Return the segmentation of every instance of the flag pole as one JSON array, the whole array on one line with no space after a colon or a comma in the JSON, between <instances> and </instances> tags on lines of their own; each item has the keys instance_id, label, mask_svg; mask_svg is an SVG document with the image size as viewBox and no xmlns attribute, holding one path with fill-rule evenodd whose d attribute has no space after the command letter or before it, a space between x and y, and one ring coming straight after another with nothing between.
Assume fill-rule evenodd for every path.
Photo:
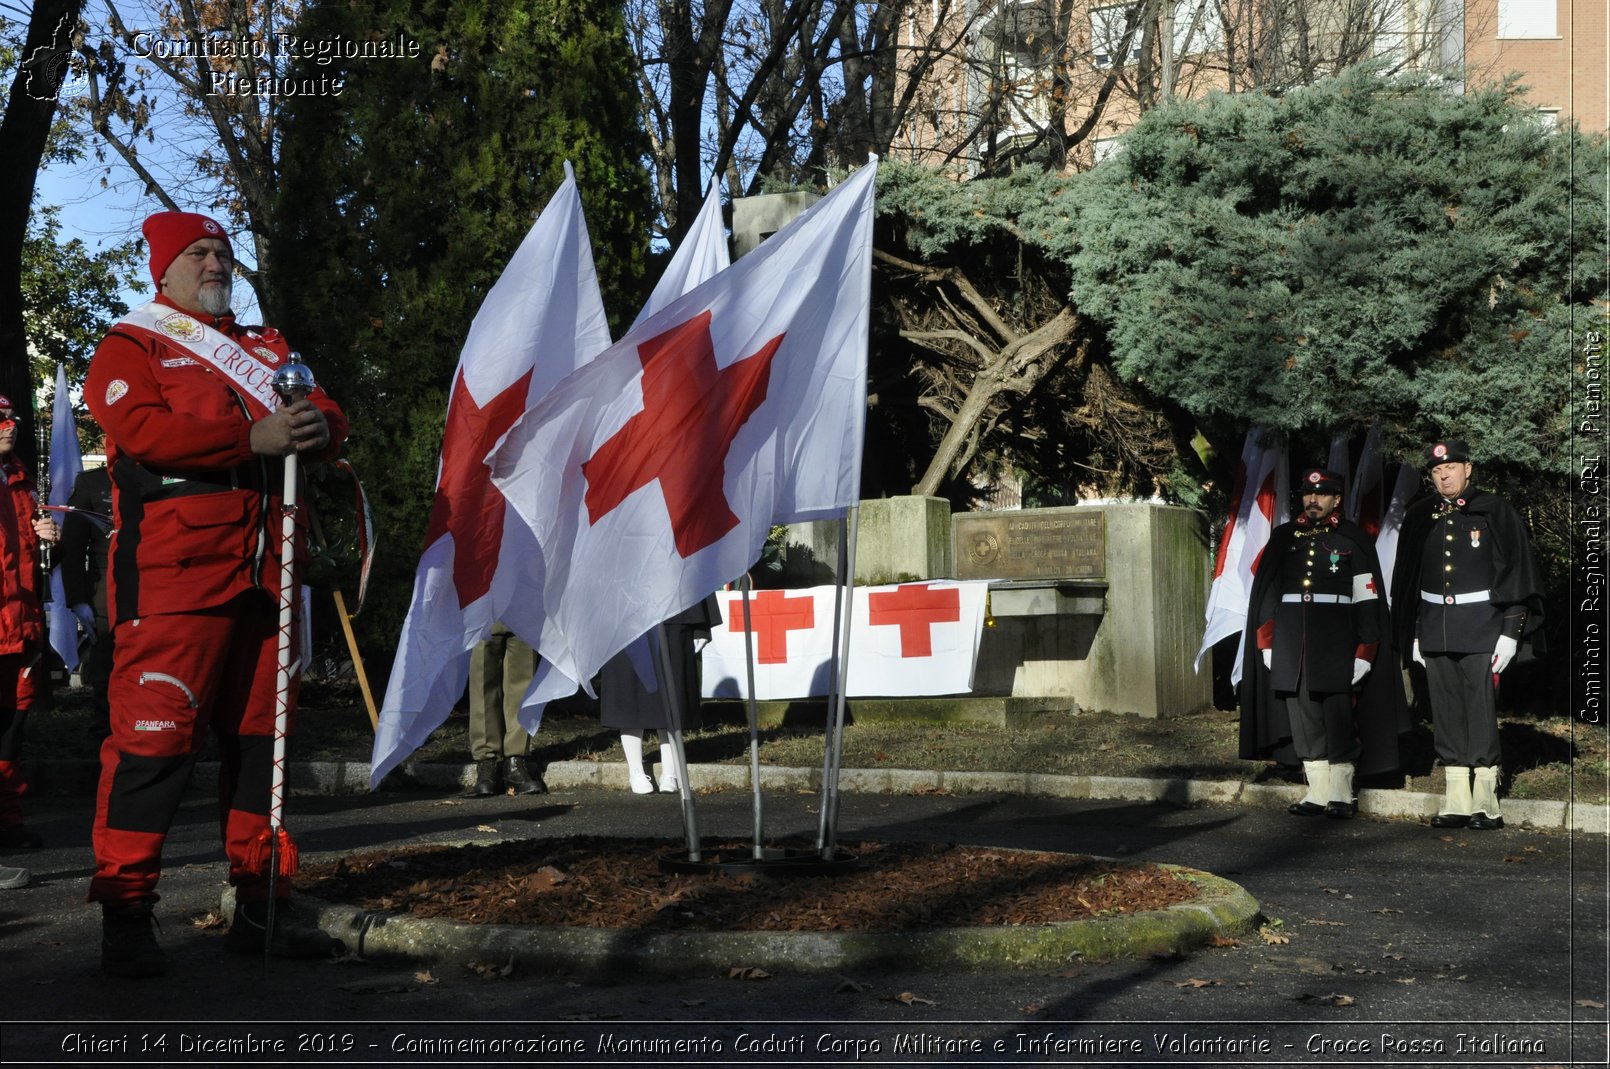
<instances>
[{"instance_id":1,"label":"flag pole","mask_svg":"<svg viewBox=\"0 0 1610 1069\"><path fill-rule=\"evenodd\" d=\"M283 825L286 742L289 724L291 679L299 666L292 663L291 642L295 597L295 519L297 507L298 473L297 454L294 448L283 459L282 515L278 634L274 727L268 816L266 865L269 889L264 937L264 959L270 957L273 944L278 877L283 866L287 877L296 871L298 856ZM291 362L274 375L273 388L284 404L293 404L305 398L315 386L312 373L293 352Z\"/></svg>"},{"instance_id":2,"label":"flag pole","mask_svg":"<svg viewBox=\"0 0 1610 1069\"><path fill-rule=\"evenodd\" d=\"M824 707L824 747L821 778L822 805L819 810L819 823L816 845L817 853L822 856L828 839L829 808L827 802L830 783L836 783L836 778L832 756L834 713L836 706L836 690L839 679L838 664L842 615L843 578L846 574L847 548L845 519L841 516L836 522L837 549L835 567L834 597L830 651L830 687Z\"/></svg>"},{"instance_id":3,"label":"flag pole","mask_svg":"<svg viewBox=\"0 0 1610 1069\"><path fill-rule=\"evenodd\" d=\"M763 808L760 782L758 716L756 696L755 666L751 617L751 596L752 580L747 571L739 582L742 595L747 690L746 701L750 735L750 756L752 793L753 827L752 857L757 861L763 859Z\"/></svg>"},{"instance_id":4,"label":"flag pole","mask_svg":"<svg viewBox=\"0 0 1610 1069\"><path fill-rule=\"evenodd\" d=\"M701 854L697 824L678 710L670 658L667 627L663 621L656 626L656 668L660 677L660 686L667 725L667 736L671 742L673 762L675 763L689 862L700 862Z\"/></svg>"},{"instance_id":5,"label":"flag pole","mask_svg":"<svg viewBox=\"0 0 1610 1069\"><path fill-rule=\"evenodd\" d=\"M839 799L839 780L842 756L842 733L845 719L851 622L853 618L854 573L859 509L857 504L849 507L847 520L841 530L845 568L839 580L845 592L842 615L836 615L835 626L839 633L839 643L835 651L837 673L833 729L829 740L831 776L825 783L827 790L823 802L825 838L821 851L822 861L832 861L836 852Z\"/></svg>"}]
</instances>

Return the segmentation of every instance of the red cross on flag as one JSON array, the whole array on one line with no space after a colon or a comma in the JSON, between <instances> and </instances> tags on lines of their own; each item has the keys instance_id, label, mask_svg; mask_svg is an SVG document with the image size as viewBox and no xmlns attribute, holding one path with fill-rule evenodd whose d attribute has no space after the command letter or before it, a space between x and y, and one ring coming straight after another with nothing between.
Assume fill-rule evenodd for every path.
<instances>
[{"instance_id":1,"label":"red cross on flag","mask_svg":"<svg viewBox=\"0 0 1610 1069\"><path fill-rule=\"evenodd\" d=\"M478 310L453 377L437 483L413 593L381 713L371 762L371 786L422 744L445 719L467 683L470 652L499 618L523 633L542 621L540 580L528 568L540 558L530 532L491 481L486 454L530 404L609 345L609 333L576 184L567 163L566 176Z\"/></svg>"},{"instance_id":2,"label":"red cross on flag","mask_svg":"<svg viewBox=\"0 0 1610 1069\"><path fill-rule=\"evenodd\" d=\"M636 325L620 342L554 389L519 420L491 458L494 482L530 526L543 555L545 608L557 627L539 643L541 655L572 680L588 681L609 657L641 634L745 572L757 559L771 524L834 516L857 500L865 412L874 165L867 165L749 255Z\"/></svg>"},{"instance_id":3,"label":"red cross on flag","mask_svg":"<svg viewBox=\"0 0 1610 1069\"><path fill-rule=\"evenodd\" d=\"M854 589L852 606L853 651L850 659L847 694L860 697L892 697L970 693L985 614L988 581L936 581ZM831 685L833 586L758 593L751 598L750 621L754 636L757 699L786 699L826 695ZM741 595L723 594L720 598L723 619L703 653L703 683L705 697L744 698L747 676Z\"/></svg>"},{"instance_id":4,"label":"red cross on flag","mask_svg":"<svg viewBox=\"0 0 1610 1069\"><path fill-rule=\"evenodd\" d=\"M1289 477L1285 450L1272 442L1266 444L1262 429L1254 426L1246 437L1238 476L1231 498L1229 519L1221 537L1207 609L1205 633L1196 660L1198 672L1204 655L1219 641L1244 630L1253 577L1262 549L1266 546L1274 527L1288 520ZM1232 682L1238 684L1243 673L1239 651L1232 672Z\"/></svg>"}]
</instances>

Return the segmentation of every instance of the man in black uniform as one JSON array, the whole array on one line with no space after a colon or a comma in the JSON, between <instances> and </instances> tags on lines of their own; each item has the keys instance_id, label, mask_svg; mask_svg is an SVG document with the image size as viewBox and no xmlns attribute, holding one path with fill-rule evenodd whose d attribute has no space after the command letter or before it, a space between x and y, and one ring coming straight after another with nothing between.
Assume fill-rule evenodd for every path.
<instances>
[{"instance_id":1,"label":"man in black uniform","mask_svg":"<svg viewBox=\"0 0 1610 1069\"><path fill-rule=\"evenodd\" d=\"M1356 768L1371 774L1397 769L1397 734L1408 727L1399 673L1371 671L1375 663L1391 664L1389 619L1381 593L1384 586L1372 538L1341 515L1342 478L1325 469L1309 469L1301 479L1302 511L1295 521L1276 527L1262 555L1249 600L1244 654L1245 674L1242 689L1242 758L1265 757L1289 739L1304 768L1309 792L1287 810L1294 815L1351 819L1358 810L1353 785Z\"/></svg>"},{"instance_id":2,"label":"man in black uniform","mask_svg":"<svg viewBox=\"0 0 1610 1069\"><path fill-rule=\"evenodd\" d=\"M1525 659L1542 652L1542 578L1520 516L1504 499L1473 487L1469 446L1461 440L1436 441L1425 451L1435 494L1411 506L1404 519L1395 567L1392 596L1400 646L1412 643L1412 657L1426 669L1436 751L1445 768L1445 801L1431 823L1438 828L1459 827L1487 830L1503 827L1497 796L1500 757L1496 697L1499 675L1519 654Z\"/></svg>"}]
</instances>

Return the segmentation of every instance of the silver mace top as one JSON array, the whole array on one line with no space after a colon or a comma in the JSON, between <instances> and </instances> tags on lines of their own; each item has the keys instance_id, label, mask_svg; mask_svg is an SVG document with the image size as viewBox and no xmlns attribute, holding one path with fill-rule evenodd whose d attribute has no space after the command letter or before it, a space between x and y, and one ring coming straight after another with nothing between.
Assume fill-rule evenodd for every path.
<instances>
[{"instance_id":1,"label":"silver mace top","mask_svg":"<svg viewBox=\"0 0 1610 1069\"><path fill-rule=\"evenodd\" d=\"M290 404L303 399L310 394L316 385L311 369L300 361L300 353L292 352L290 356L291 362L276 372L272 381L272 387L284 403Z\"/></svg>"}]
</instances>

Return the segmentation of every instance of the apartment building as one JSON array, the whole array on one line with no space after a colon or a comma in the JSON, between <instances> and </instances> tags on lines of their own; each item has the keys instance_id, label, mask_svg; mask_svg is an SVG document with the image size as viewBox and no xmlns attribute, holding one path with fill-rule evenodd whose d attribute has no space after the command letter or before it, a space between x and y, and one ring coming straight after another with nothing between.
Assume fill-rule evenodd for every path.
<instances>
[{"instance_id":1,"label":"apartment building","mask_svg":"<svg viewBox=\"0 0 1610 1069\"><path fill-rule=\"evenodd\" d=\"M1527 97L1550 122L1572 117L1586 129L1605 130L1607 121L1606 6L1602 0L1021 0L916 0L902 29L903 69L919 81L914 108L894 147L896 155L969 173L1000 169L1019 159L1078 168L1100 161L1146 108L1168 96L1198 96L1214 90L1280 89L1300 85L1362 60L1379 59L1390 68L1446 78L1454 91L1518 73L1529 90Z\"/></svg>"}]
</instances>

